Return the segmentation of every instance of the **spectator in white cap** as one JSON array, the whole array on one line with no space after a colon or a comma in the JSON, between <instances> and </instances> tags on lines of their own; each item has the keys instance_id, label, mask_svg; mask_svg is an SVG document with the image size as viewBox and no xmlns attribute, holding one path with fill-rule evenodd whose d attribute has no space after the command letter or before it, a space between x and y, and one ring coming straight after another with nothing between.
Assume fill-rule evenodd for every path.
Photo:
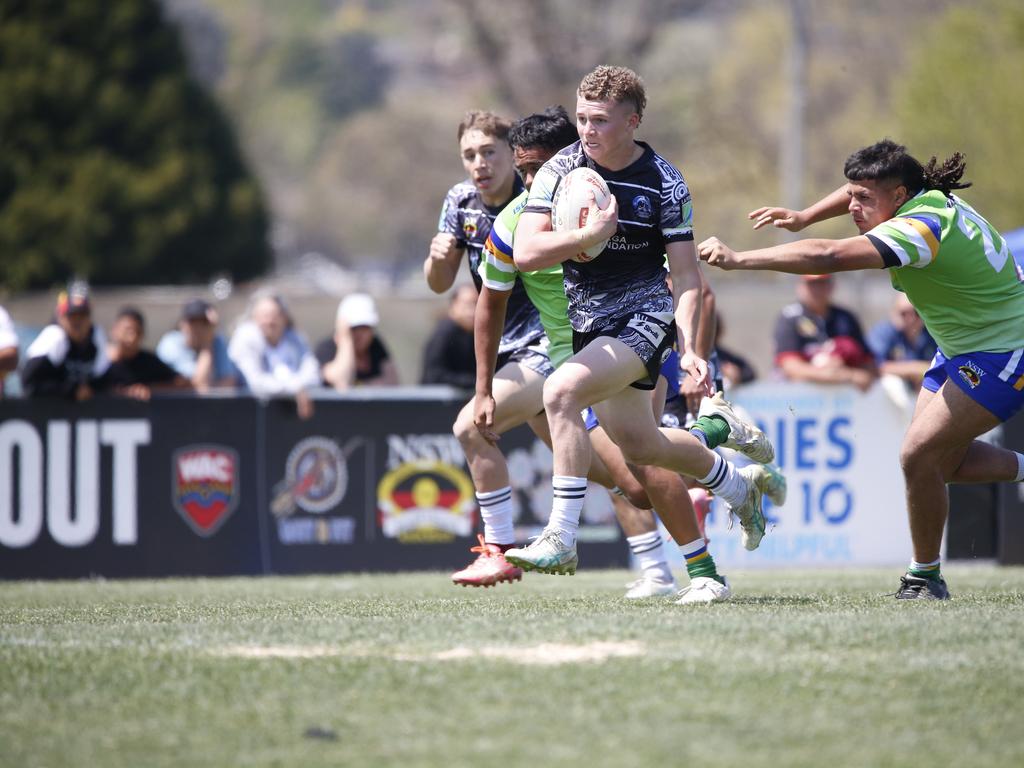
<instances>
[{"instance_id":1,"label":"spectator in white cap","mask_svg":"<svg viewBox=\"0 0 1024 768\"><path fill-rule=\"evenodd\" d=\"M253 299L250 312L250 319L239 326L233 335L228 348L229 356L243 376L251 392L259 398L290 396L295 398L299 417L305 420L313 416L313 402L308 391L320 385L319 367L305 340L294 327L293 319L283 298L278 295L260 293Z\"/></svg>"},{"instance_id":2,"label":"spectator in white cap","mask_svg":"<svg viewBox=\"0 0 1024 768\"><path fill-rule=\"evenodd\" d=\"M356 386L395 386L399 384L397 371L386 347L376 333L379 317L373 298L366 293L355 293L347 296L340 302L337 310L334 335L323 340L316 346L316 355L321 367L321 376L324 384L341 392Z\"/></svg>"}]
</instances>

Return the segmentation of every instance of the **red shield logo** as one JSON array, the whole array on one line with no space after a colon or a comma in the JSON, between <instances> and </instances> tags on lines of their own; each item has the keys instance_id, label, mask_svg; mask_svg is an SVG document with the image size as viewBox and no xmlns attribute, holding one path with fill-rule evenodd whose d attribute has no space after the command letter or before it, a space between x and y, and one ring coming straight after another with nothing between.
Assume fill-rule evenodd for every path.
<instances>
[{"instance_id":1,"label":"red shield logo","mask_svg":"<svg viewBox=\"0 0 1024 768\"><path fill-rule=\"evenodd\" d=\"M228 447L216 445L194 445L182 448L174 452L172 460L172 498L175 508L194 532L203 537L210 537L218 530L237 507L239 500L239 458L237 452Z\"/></svg>"}]
</instances>

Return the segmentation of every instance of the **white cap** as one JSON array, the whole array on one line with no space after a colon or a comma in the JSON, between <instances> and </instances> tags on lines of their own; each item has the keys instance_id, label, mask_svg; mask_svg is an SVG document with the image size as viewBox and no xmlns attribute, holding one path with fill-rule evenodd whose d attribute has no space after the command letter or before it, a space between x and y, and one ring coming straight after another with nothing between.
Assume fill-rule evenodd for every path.
<instances>
[{"instance_id":1,"label":"white cap","mask_svg":"<svg viewBox=\"0 0 1024 768\"><path fill-rule=\"evenodd\" d=\"M355 293L347 296L340 302L337 311L336 318L344 320L349 327L365 326L376 327L379 321L379 317L374 300L370 295L363 293Z\"/></svg>"}]
</instances>

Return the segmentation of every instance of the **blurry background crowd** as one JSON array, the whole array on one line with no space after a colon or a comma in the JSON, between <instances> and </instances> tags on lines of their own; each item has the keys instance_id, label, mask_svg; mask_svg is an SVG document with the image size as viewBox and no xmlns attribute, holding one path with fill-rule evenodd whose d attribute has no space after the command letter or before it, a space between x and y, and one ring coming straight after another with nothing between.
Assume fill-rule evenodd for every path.
<instances>
[{"instance_id":1,"label":"blurry background crowd","mask_svg":"<svg viewBox=\"0 0 1024 768\"><path fill-rule=\"evenodd\" d=\"M497 5L481 0L291 0L110 0L106 3L4 0L0 5L0 297L18 328L24 366L29 343L55 318L56 295L77 280L89 282L91 317L112 337L123 308L135 308L145 321L144 343L158 349L164 333L180 330L189 301L206 302L227 344L252 315L256 296L277 296L312 347L335 338L339 301L355 292L375 299L376 324L400 384L420 383L431 334L455 298L430 295L419 270L446 190L462 177L454 134L458 120L467 109L492 109L513 119L558 102L571 107L578 78L597 63L625 63L644 75L651 100L639 135L683 170L693 194L697 239L716 234L738 248L771 243L784 234L751 231L744 213L764 203L799 207L838 186L848 152L890 134L921 158L963 151L974 186L964 194L1005 234L1024 225L1024 118L1024 92L1008 73L1024 71L1024 6L1014 0L866 2L791 0L648 0L638 3L527 0ZM724 344L742 353L763 376L777 366L770 320L805 287L789 275L712 275L727 333ZM866 331L889 316L892 297L884 274L837 277L832 298L856 315ZM853 234L848 222L836 220L816 230L825 237Z\"/></svg>"}]
</instances>

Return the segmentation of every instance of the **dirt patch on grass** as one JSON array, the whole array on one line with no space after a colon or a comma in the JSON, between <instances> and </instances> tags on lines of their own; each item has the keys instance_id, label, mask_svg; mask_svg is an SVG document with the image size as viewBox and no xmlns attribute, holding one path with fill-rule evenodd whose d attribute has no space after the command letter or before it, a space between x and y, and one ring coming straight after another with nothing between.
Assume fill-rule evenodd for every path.
<instances>
[{"instance_id":1,"label":"dirt patch on grass","mask_svg":"<svg viewBox=\"0 0 1024 768\"><path fill-rule=\"evenodd\" d=\"M639 657L645 650L642 644L635 642L594 642L577 644L562 644L550 643L528 646L504 646L458 647L443 651L430 653L393 652L326 645L233 645L214 650L213 654L221 657L255 659L309 659L329 657L367 658L372 657L412 662L439 661L455 662L488 659L526 665L552 665L601 662L613 658Z\"/></svg>"}]
</instances>

